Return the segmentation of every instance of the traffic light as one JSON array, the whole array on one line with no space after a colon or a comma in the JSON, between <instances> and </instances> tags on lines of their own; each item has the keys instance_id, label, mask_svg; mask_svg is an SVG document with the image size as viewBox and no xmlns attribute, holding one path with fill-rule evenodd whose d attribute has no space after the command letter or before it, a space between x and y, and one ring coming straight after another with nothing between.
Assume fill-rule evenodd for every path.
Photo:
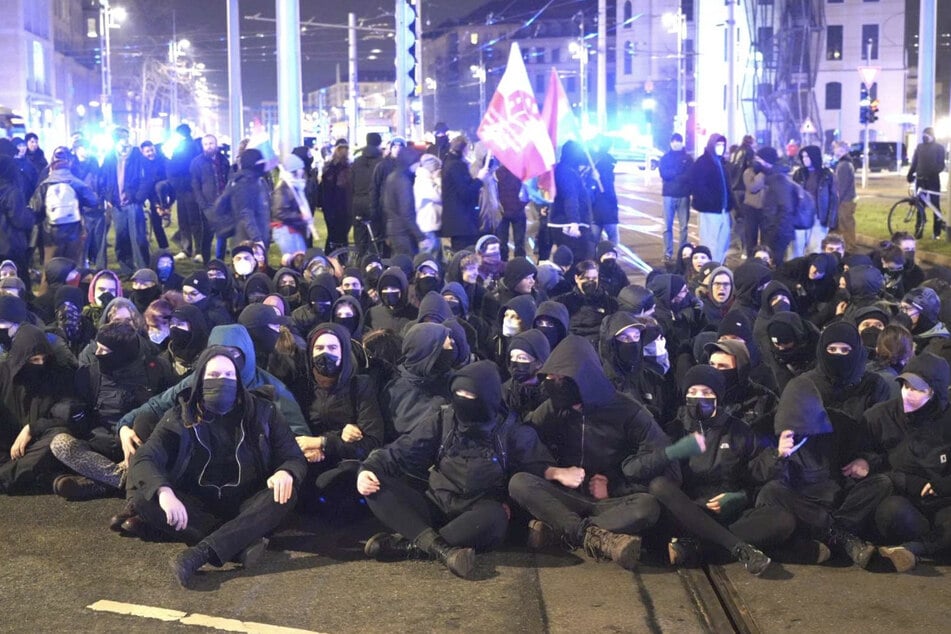
<instances>
[{"instance_id":1,"label":"traffic light","mask_svg":"<svg viewBox=\"0 0 951 634\"><path fill-rule=\"evenodd\" d=\"M860 123L864 125L870 123L870 101L868 91L863 83L862 85L860 96Z\"/></svg>"},{"instance_id":2,"label":"traffic light","mask_svg":"<svg viewBox=\"0 0 951 634\"><path fill-rule=\"evenodd\" d=\"M876 122L878 118L879 104L879 100L874 98L869 105L867 119L869 124Z\"/></svg>"},{"instance_id":3,"label":"traffic light","mask_svg":"<svg viewBox=\"0 0 951 634\"><path fill-rule=\"evenodd\" d=\"M397 81L401 84L398 89L402 88L405 97L410 98L418 95L419 87L416 80L417 70L417 15L416 0L399 0L396 30L396 53Z\"/></svg>"}]
</instances>

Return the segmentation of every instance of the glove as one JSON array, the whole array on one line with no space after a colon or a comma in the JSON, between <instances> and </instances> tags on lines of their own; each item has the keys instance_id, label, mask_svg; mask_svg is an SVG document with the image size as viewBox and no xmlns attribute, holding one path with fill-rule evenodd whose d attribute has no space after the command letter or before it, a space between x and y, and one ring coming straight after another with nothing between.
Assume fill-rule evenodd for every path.
<instances>
[{"instance_id":1,"label":"glove","mask_svg":"<svg viewBox=\"0 0 951 634\"><path fill-rule=\"evenodd\" d=\"M702 451L695 437L691 434L682 438L673 444L664 449L666 456L672 461L677 461L687 459L693 456L700 455Z\"/></svg>"},{"instance_id":2,"label":"glove","mask_svg":"<svg viewBox=\"0 0 951 634\"><path fill-rule=\"evenodd\" d=\"M723 494L719 501L722 517L732 518L745 508L748 500L745 492L740 491L738 492L728 492Z\"/></svg>"}]
</instances>

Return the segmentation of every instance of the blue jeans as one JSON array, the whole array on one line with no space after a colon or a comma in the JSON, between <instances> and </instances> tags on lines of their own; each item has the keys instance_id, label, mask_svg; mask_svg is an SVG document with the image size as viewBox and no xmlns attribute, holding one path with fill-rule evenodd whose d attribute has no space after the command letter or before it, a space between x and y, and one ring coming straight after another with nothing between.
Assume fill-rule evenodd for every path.
<instances>
[{"instance_id":1,"label":"blue jeans","mask_svg":"<svg viewBox=\"0 0 951 634\"><path fill-rule=\"evenodd\" d=\"M304 236L299 233L291 231L288 227L282 225L272 230L272 239L278 246L283 255L292 254L305 251L305 243Z\"/></svg>"},{"instance_id":2,"label":"blue jeans","mask_svg":"<svg viewBox=\"0 0 951 634\"><path fill-rule=\"evenodd\" d=\"M663 201L665 224L664 237L665 257L670 258L673 256L673 228L675 215L678 218L680 227L678 250L687 242L689 215L689 197L672 197L664 196Z\"/></svg>"},{"instance_id":3,"label":"blue jeans","mask_svg":"<svg viewBox=\"0 0 951 634\"><path fill-rule=\"evenodd\" d=\"M596 245L601 239L602 232L606 235L606 239L617 245L619 244L618 229L618 223L601 225L594 223L591 226L593 241Z\"/></svg>"},{"instance_id":4,"label":"blue jeans","mask_svg":"<svg viewBox=\"0 0 951 634\"><path fill-rule=\"evenodd\" d=\"M115 251L120 267L120 273L130 275L140 268L149 268L149 257L148 236L145 219L145 213L143 207L136 203L132 203L113 208L112 212L116 235Z\"/></svg>"},{"instance_id":5,"label":"blue jeans","mask_svg":"<svg viewBox=\"0 0 951 634\"><path fill-rule=\"evenodd\" d=\"M711 259L716 262L723 263L730 244L732 229L732 218L730 212L725 211L718 213L710 212L698 213L700 244L708 247L711 252Z\"/></svg>"}]
</instances>

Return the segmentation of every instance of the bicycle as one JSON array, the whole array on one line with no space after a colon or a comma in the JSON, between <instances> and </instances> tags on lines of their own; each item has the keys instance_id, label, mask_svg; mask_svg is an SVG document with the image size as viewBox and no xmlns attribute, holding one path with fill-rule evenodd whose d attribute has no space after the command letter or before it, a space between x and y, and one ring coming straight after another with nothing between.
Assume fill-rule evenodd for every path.
<instances>
[{"instance_id":1,"label":"bicycle","mask_svg":"<svg viewBox=\"0 0 951 634\"><path fill-rule=\"evenodd\" d=\"M365 227L368 237L368 248L365 253L361 253L359 249L354 245L343 246L333 250L326 256L339 262L342 267L359 267L360 259L364 254L369 254L382 259L385 247L385 238L375 236L370 220L360 220L359 222Z\"/></svg>"},{"instance_id":2,"label":"bicycle","mask_svg":"<svg viewBox=\"0 0 951 634\"><path fill-rule=\"evenodd\" d=\"M940 196L940 192L936 192L920 188L911 193L912 188L909 188L910 192L909 196L897 201L888 212L887 223L889 234L892 235L897 232L906 232L918 239L922 238L927 221L927 209L930 209L937 219L943 223L944 218L940 211L931 202L931 195Z\"/></svg>"}]
</instances>

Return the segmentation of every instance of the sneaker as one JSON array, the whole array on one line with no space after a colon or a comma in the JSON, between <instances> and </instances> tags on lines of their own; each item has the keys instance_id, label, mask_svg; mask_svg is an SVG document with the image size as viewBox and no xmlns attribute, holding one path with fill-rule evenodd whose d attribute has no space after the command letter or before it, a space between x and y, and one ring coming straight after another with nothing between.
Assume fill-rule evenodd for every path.
<instances>
[{"instance_id":1,"label":"sneaker","mask_svg":"<svg viewBox=\"0 0 951 634\"><path fill-rule=\"evenodd\" d=\"M584 533L583 549L586 554L597 561L613 561L626 570L634 570L639 560L642 539L638 536L611 532L596 526L589 526Z\"/></svg>"},{"instance_id":2,"label":"sneaker","mask_svg":"<svg viewBox=\"0 0 951 634\"><path fill-rule=\"evenodd\" d=\"M760 576L770 565L771 559L761 551L749 544L742 543L734 548L733 553L734 557L741 563L742 563L748 572L756 576Z\"/></svg>"},{"instance_id":3,"label":"sneaker","mask_svg":"<svg viewBox=\"0 0 951 634\"><path fill-rule=\"evenodd\" d=\"M891 561L897 572L902 573L911 571L917 566L917 557L914 552L903 546L895 546L893 547L879 547L878 550L879 555Z\"/></svg>"},{"instance_id":4,"label":"sneaker","mask_svg":"<svg viewBox=\"0 0 951 634\"><path fill-rule=\"evenodd\" d=\"M109 492L109 488L102 484L96 481L81 475L61 475L54 480L53 485L53 491L57 495L71 501L80 501L100 498L106 496Z\"/></svg>"},{"instance_id":5,"label":"sneaker","mask_svg":"<svg viewBox=\"0 0 951 634\"><path fill-rule=\"evenodd\" d=\"M173 256L173 260L180 261L188 259L189 256L185 253L183 252L179 252Z\"/></svg>"},{"instance_id":6,"label":"sneaker","mask_svg":"<svg viewBox=\"0 0 951 634\"><path fill-rule=\"evenodd\" d=\"M700 546L697 541L689 538L681 538L673 537L668 544L668 551L669 561L672 566L680 566L684 567L697 565L700 560Z\"/></svg>"},{"instance_id":7,"label":"sneaker","mask_svg":"<svg viewBox=\"0 0 951 634\"><path fill-rule=\"evenodd\" d=\"M528 523L528 530L527 547L533 551L540 551L554 546L558 540L557 536L553 528L541 520L533 519Z\"/></svg>"}]
</instances>

